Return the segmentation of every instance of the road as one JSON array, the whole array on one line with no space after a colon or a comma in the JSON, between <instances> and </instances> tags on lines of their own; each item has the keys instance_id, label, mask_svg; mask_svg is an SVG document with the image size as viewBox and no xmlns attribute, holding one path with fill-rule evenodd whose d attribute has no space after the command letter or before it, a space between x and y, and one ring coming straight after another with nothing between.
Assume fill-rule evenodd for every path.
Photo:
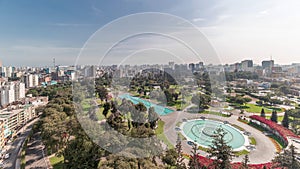
<instances>
[{"instance_id":1,"label":"road","mask_svg":"<svg viewBox=\"0 0 300 169\"><path fill-rule=\"evenodd\" d=\"M238 116L234 115L230 117L222 117L214 115L206 114L195 114L189 113L182 111L178 111L169 114L165 116L161 116L161 118L165 123L164 129L164 133L171 143L175 145L176 143L178 133L179 132L175 130L177 122L182 122L182 119L200 119L201 115L207 118L213 118L218 119L223 121L227 121L231 124L235 124L243 128L247 131L251 133L251 136L255 138L257 142L256 149L252 151L249 155L250 160L251 164L257 164L269 162L273 159L276 154L276 149L274 145L268 137L266 136L261 132L254 128L253 128L246 124L237 121ZM191 146L188 145L186 141L183 141L183 145L182 143L184 153L190 154L191 150ZM232 160L235 162L239 162L243 159L242 155L241 157L235 158ZM199 150L200 154L206 157L207 153Z\"/></svg>"},{"instance_id":2,"label":"road","mask_svg":"<svg viewBox=\"0 0 300 169\"><path fill-rule=\"evenodd\" d=\"M14 141L7 146L7 153L11 154L10 155L9 159L5 160L4 163L4 168L7 169L11 169L20 168L20 166L16 166L17 158L18 158L18 154L20 151L22 147L21 147L23 143L30 133L31 130L33 125L38 119L36 119L32 121L19 130L18 134L19 133L22 133Z\"/></svg>"}]
</instances>

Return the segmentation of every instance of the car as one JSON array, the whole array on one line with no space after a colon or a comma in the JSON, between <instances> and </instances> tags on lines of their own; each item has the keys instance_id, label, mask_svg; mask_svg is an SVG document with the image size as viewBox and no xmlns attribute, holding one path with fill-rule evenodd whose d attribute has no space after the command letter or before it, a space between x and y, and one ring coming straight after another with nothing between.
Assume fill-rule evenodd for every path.
<instances>
[{"instance_id":1,"label":"car","mask_svg":"<svg viewBox=\"0 0 300 169\"><path fill-rule=\"evenodd\" d=\"M10 154L8 152L6 155L5 153L4 159L8 159L10 156Z\"/></svg>"},{"instance_id":2,"label":"car","mask_svg":"<svg viewBox=\"0 0 300 169\"><path fill-rule=\"evenodd\" d=\"M192 146L192 145L196 144L194 142L190 141L188 141L187 144Z\"/></svg>"}]
</instances>

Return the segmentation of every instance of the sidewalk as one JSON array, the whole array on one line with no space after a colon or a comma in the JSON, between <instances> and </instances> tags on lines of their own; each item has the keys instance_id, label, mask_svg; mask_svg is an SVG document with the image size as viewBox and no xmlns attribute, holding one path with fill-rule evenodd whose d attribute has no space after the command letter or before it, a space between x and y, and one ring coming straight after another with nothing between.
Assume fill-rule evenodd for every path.
<instances>
[{"instance_id":1,"label":"sidewalk","mask_svg":"<svg viewBox=\"0 0 300 169\"><path fill-rule=\"evenodd\" d=\"M25 169L33 169L37 168L42 169L47 169L52 168L49 160L47 156L45 155L44 148L45 147L42 142L40 135L40 133L35 133L29 141L27 145L26 153L25 158L26 164Z\"/></svg>"}]
</instances>

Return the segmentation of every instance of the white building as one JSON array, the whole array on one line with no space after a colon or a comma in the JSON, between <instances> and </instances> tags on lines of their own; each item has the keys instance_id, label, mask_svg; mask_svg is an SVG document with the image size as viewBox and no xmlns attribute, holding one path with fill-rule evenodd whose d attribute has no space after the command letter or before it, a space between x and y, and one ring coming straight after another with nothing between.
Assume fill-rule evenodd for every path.
<instances>
[{"instance_id":1,"label":"white building","mask_svg":"<svg viewBox=\"0 0 300 169\"><path fill-rule=\"evenodd\" d=\"M19 100L20 99L25 98L25 84L21 82L17 82L16 84L15 82L15 100Z\"/></svg>"},{"instance_id":2,"label":"white building","mask_svg":"<svg viewBox=\"0 0 300 169\"><path fill-rule=\"evenodd\" d=\"M245 60L241 62L241 67L242 71L250 71L250 72L254 71L253 62L252 60Z\"/></svg>"},{"instance_id":3,"label":"white building","mask_svg":"<svg viewBox=\"0 0 300 169\"><path fill-rule=\"evenodd\" d=\"M7 95L5 90L1 88L0 87L0 92L1 98L0 96L1 101L0 99L1 106L7 105L8 103L7 99L5 98L7 98L6 95Z\"/></svg>"},{"instance_id":4,"label":"white building","mask_svg":"<svg viewBox=\"0 0 300 169\"><path fill-rule=\"evenodd\" d=\"M34 74L36 75L32 75L33 85L33 87L37 87L39 84L39 79L38 75Z\"/></svg>"},{"instance_id":5,"label":"white building","mask_svg":"<svg viewBox=\"0 0 300 169\"><path fill-rule=\"evenodd\" d=\"M10 83L10 85L9 83L6 89L7 91L7 97L8 103L11 103L15 101L15 89L14 91L15 87L14 83Z\"/></svg>"},{"instance_id":6,"label":"white building","mask_svg":"<svg viewBox=\"0 0 300 169\"><path fill-rule=\"evenodd\" d=\"M33 86L33 76L31 74L27 74L23 76L23 82L25 83L25 87L28 88L34 87Z\"/></svg>"},{"instance_id":7,"label":"white building","mask_svg":"<svg viewBox=\"0 0 300 169\"><path fill-rule=\"evenodd\" d=\"M10 77L8 78L12 77L13 72L13 68L10 66L8 67L6 67L6 77Z\"/></svg>"},{"instance_id":8,"label":"white building","mask_svg":"<svg viewBox=\"0 0 300 169\"><path fill-rule=\"evenodd\" d=\"M4 106L15 101L15 92L14 88L15 90L14 85L15 87L14 83L10 82L12 83L6 84L5 83L2 87L1 85L0 91L1 95L1 106Z\"/></svg>"},{"instance_id":9,"label":"white building","mask_svg":"<svg viewBox=\"0 0 300 169\"><path fill-rule=\"evenodd\" d=\"M23 82L25 83L25 87L28 88L37 87L39 84L39 79L38 75L34 74L27 74L23 76Z\"/></svg>"}]
</instances>

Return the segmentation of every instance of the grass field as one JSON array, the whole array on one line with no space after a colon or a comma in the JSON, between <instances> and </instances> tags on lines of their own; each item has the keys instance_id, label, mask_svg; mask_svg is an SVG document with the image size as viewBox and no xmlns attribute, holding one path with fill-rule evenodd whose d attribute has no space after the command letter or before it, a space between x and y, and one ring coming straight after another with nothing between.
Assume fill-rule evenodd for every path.
<instances>
[{"instance_id":1,"label":"grass field","mask_svg":"<svg viewBox=\"0 0 300 169\"><path fill-rule=\"evenodd\" d=\"M52 157L49 159L52 167L54 168L52 169L63 169L63 163L62 165L64 158L63 157L59 157L56 156Z\"/></svg>"},{"instance_id":2,"label":"grass field","mask_svg":"<svg viewBox=\"0 0 300 169\"><path fill-rule=\"evenodd\" d=\"M98 120L100 121L104 119L105 119L105 115L104 117L103 112L104 108L102 106L101 109L100 107L96 113Z\"/></svg>"},{"instance_id":3,"label":"grass field","mask_svg":"<svg viewBox=\"0 0 300 169\"><path fill-rule=\"evenodd\" d=\"M285 109L271 107L267 106L259 106L254 104L249 103L245 104L246 109L245 107L245 110L248 112L257 113L261 113L262 107L267 115L268 114L272 113L273 109L277 111L277 113L283 112L284 110Z\"/></svg>"},{"instance_id":4,"label":"grass field","mask_svg":"<svg viewBox=\"0 0 300 169\"><path fill-rule=\"evenodd\" d=\"M166 144L170 150L170 148L174 148L174 147L167 138L164 134L164 126L165 122L161 121L158 121L158 126L156 130L155 129L155 134L156 134L158 139L164 142L164 144Z\"/></svg>"},{"instance_id":5,"label":"grass field","mask_svg":"<svg viewBox=\"0 0 300 169\"><path fill-rule=\"evenodd\" d=\"M277 122L281 122L282 121L284 116L278 116L277 120L279 121ZM270 120L270 117L272 116L266 116L266 118Z\"/></svg>"},{"instance_id":6,"label":"grass field","mask_svg":"<svg viewBox=\"0 0 300 169\"><path fill-rule=\"evenodd\" d=\"M218 112L210 111L204 111L200 113L203 114L208 114L215 115L223 117L229 117L229 116Z\"/></svg>"},{"instance_id":7,"label":"grass field","mask_svg":"<svg viewBox=\"0 0 300 169\"><path fill-rule=\"evenodd\" d=\"M91 107L91 102L90 104L91 99L86 99L82 101L81 104L82 108L84 112L88 112Z\"/></svg>"},{"instance_id":8,"label":"grass field","mask_svg":"<svg viewBox=\"0 0 300 169\"><path fill-rule=\"evenodd\" d=\"M254 137L249 137L250 144L252 145L256 145L257 143Z\"/></svg>"}]
</instances>

